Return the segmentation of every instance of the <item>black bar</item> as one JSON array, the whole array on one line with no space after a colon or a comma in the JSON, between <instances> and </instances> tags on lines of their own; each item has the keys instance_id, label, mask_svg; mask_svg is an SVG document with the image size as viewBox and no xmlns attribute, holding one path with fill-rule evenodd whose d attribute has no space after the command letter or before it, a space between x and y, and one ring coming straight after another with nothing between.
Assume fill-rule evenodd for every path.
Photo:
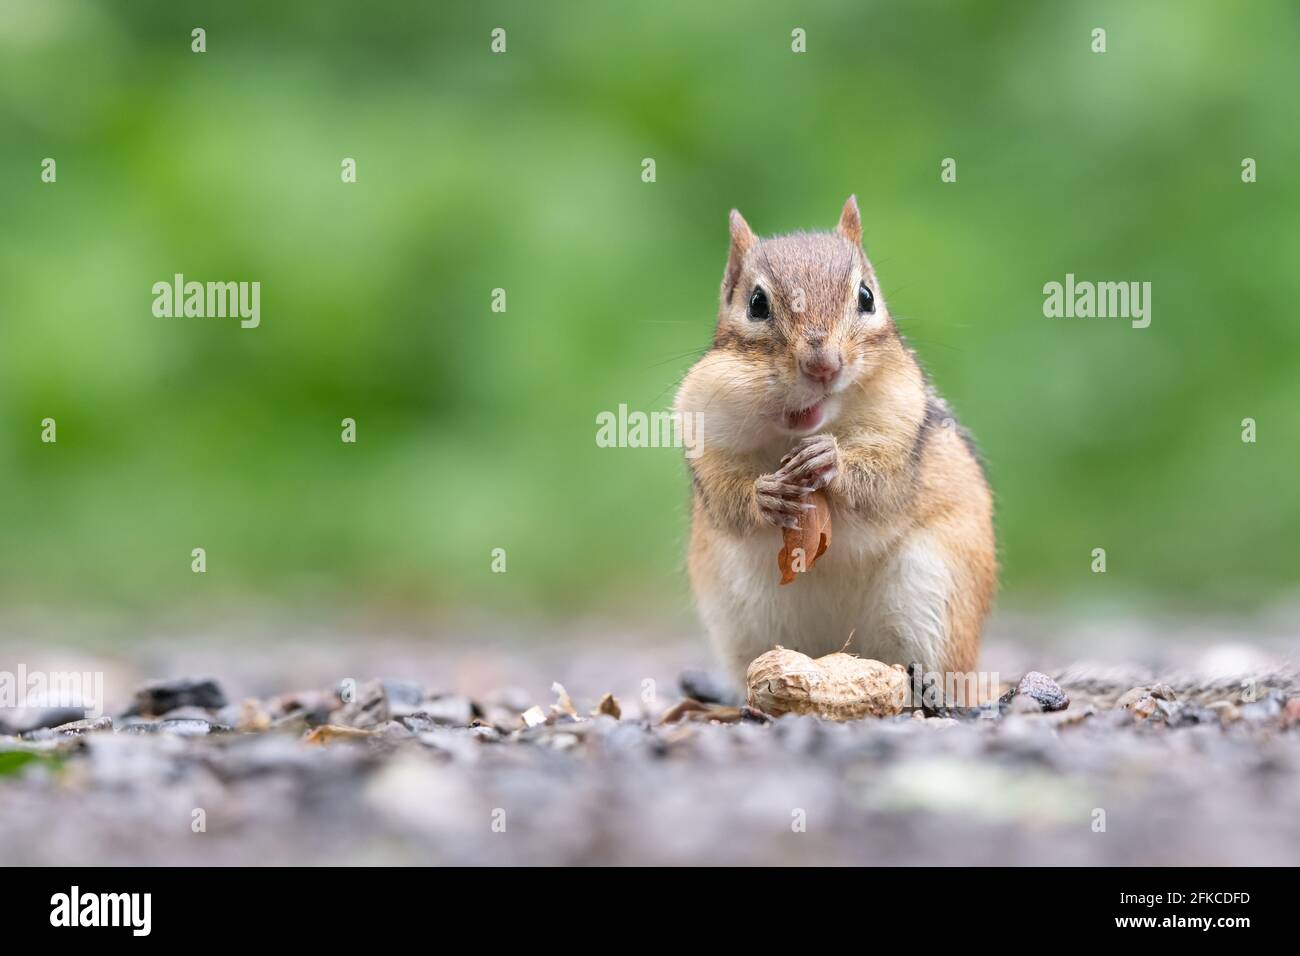
<instances>
[{"instance_id":1,"label":"black bar","mask_svg":"<svg viewBox=\"0 0 1300 956\"><path fill-rule=\"evenodd\" d=\"M940 951L966 942L1006 943L1019 937L1034 949L1092 939L1209 937L1229 945L1250 939L1252 931L1286 933L1294 924L1294 871L1283 869L1152 868L1148 869L915 869L570 869L562 872L544 869L91 869L57 868L4 871L4 932L9 942L79 933L81 938L159 939L233 945L284 934L295 943L343 945L356 925L380 935L459 931L488 934L483 944L496 948L497 933L512 928L546 937L584 939L608 919L638 921L642 932L662 931L670 940L688 919L726 939L756 931L766 937L899 931L920 946ZM100 906L99 894L149 894L148 935L134 935L143 925L143 895L129 911L120 896L103 910L111 915L115 905L127 925L100 927L50 925L62 898L70 905L74 885L84 915ZM632 927L624 924L608 942L612 946Z\"/></svg>"}]
</instances>

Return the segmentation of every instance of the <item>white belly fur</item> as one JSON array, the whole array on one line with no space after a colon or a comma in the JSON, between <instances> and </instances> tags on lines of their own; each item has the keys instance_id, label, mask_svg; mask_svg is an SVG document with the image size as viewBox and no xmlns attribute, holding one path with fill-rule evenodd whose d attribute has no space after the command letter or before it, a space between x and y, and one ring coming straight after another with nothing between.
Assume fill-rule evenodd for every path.
<instances>
[{"instance_id":1,"label":"white belly fur","mask_svg":"<svg viewBox=\"0 0 1300 956\"><path fill-rule=\"evenodd\" d=\"M697 603L716 649L735 679L742 681L749 661L778 644L816 657L841 650L890 663L918 663L929 672L943 663L952 575L941 550L927 530L880 529L849 521L836 521L831 548L809 570L782 587L776 559L781 537L776 531L739 538L714 538L711 557L701 575L715 580L696 582Z\"/></svg>"}]
</instances>

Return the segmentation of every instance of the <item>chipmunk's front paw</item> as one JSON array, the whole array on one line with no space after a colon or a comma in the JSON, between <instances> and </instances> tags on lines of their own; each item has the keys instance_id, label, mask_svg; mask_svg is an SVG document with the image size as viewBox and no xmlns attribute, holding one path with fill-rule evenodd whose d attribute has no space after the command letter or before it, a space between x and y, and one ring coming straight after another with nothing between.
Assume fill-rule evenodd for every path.
<instances>
[{"instance_id":1,"label":"chipmunk's front paw","mask_svg":"<svg viewBox=\"0 0 1300 956\"><path fill-rule=\"evenodd\" d=\"M805 499L812 490L781 479L775 474L760 475L755 481L756 501L763 520L777 528L799 528L798 518L803 512L815 509L813 505Z\"/></svg>"},{"instance_id":2,"label":"chipmunk's front paw","mask_svg":"<svg viewBox=\"0 0 1300 956\"><path fill-rule=\"evenodd\" d=\"M782 459L781 466L773 477L782 482L801 486L808 492L826 488L840 472L840 456L837 441L833 435L825 433L803 439L793 450Z\"/></svg>"}]
</instances>

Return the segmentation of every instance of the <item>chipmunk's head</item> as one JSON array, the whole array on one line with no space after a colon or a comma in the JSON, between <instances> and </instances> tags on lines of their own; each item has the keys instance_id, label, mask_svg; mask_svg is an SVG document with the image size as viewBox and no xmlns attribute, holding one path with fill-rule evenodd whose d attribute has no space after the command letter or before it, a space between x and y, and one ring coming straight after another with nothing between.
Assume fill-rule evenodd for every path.
<instances>
[{"instance_id":1,"label":"chipmunk's head","mask_svg":"<svg viewBox=\"0 0 1300 956\"><path fill-rule=\"evenodd\" d=\"M730 212L731 243L721 291L721 302L714 346L745 365L745 376L758 389L754 411L771 429L791 435L811 435L832 421L841 407L845 393L873 375L897 337L873 269L861 247L861 219L855 196L845 202L836 230L823 233L799 233L767 239L758 239L737 210Z\"/></svg>"}]
</instances>

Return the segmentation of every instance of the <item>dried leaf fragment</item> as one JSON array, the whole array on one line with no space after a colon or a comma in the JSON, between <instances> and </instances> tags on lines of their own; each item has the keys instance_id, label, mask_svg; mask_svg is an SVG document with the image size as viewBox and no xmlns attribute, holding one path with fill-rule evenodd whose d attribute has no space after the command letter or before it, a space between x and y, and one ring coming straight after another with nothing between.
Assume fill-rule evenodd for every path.
<instances>
[{"instance_id":1,"label":"dried leaf fragment","mask_svg":"<svg viewBox=\"0 0 1300 956\"><path fill-rule=\"evenodd\" d=\"M352 741L365 739L375 736L376 732L371 730L346 726L332 725L320 725L315 728L304 738L306 743L310 745L324 745L338 741Z\"/></svg>"},{"instance_id":2,"label":"dried leaf fragment","mask_svg":"<svg viewBox=\"0 0 1300 956\"><path fill-rule=\"evenodd\" d=\"M562 684L553 681L551 691L557 695L557 702L551 706L552 714L572 717L576 719L578 715L569 694Z\"/></svg>"},{"instance_id":3,"label":"dried leaf fragment","mask_svg":"<svg viewBox=\"0 0 1300 956\"><path fill-rule=\"evenodd\" d=\"M819 490L809 495L809 503L815 505L813 509L802 513L799 518L800 528L783 530L783 546L778 555L778 566L781 573L780 585L788 584L795 579L796 574L808 571L828 548L831 538L831 517L825 493Z\"/></svg>"},{"instance_id":4,"label":"dried leaf fragment","mask_svg":"<svg viewBox=\"0 0 1300 956\"><path fill-rule=\"evenodd\" d=\"M597 705L591 712L592 717L607 715L617 719L621 719L621 708L615 697L610 693L606 693L600 700Z\"/></svg>"},{"instance_id":5,"label":"dried leaf fragment","mask_svg":"<svg viewBox=\"0 0 1300 956\"><path fill-rule=\"evenodd\" d=\"M742 711L740 707L706 704L690 698L684 698L665 711L660 720L660 724L689 723L738 723L742 718Z\"/></svg>"},{"instance_id":6,"label":"dried leaf fragment","mask_svg":"<svg viewBox=\"0 0 1300 956\"><path fill-rule=\"evenodd\" d=\"M707 712L709 706L690 698L683 698L663 713L660 719L659 724L668 724L677 723L692 713Z\"/></svg>"}]
</instances>

